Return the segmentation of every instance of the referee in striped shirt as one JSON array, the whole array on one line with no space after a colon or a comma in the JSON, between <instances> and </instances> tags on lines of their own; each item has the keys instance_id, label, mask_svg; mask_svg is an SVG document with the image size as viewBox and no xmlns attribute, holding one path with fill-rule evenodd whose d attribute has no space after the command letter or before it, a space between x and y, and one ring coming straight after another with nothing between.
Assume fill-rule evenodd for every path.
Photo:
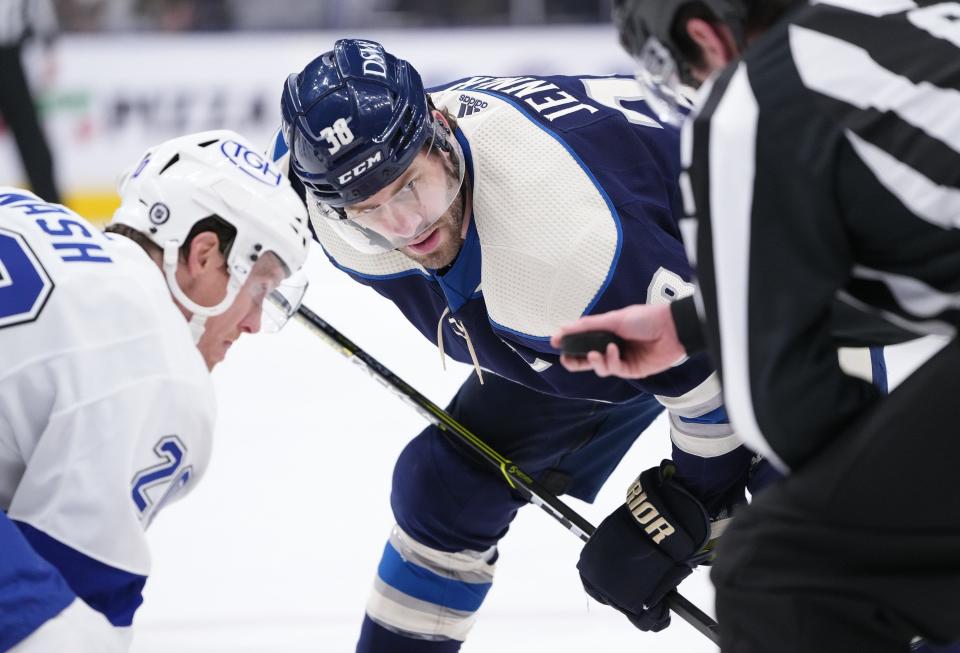
<instances>
[{"instance_id":1,"label":"referee in striped shirt","mask_svg":"<svg viewBox=\"0 0 960 653\"><path fill-rule=\"evenodd\" d=\"M0 115L14 136L31 188L37 195L50 202L57 203L61 202L55 179L53 162L49 146L40 124L34 100L28 85L22 62L22 48L25 41L32 37L39 38L49 50L57 33L57 20L51 0L0 0Z\"/></svg>"},{"instance_id":2,"label":"referee in striped shirt","mask_svg":"<svg viewBox=\"0 0 960 653\"><path fill-rule=\"evenodd\" d=\"M650 97L666 120L681 118L671 82L706 80L683 135L684 238L700 282L696 297L667 306L638 306L584 319L559 333L597 329L613 330L627 340L622 352L614 345L583 360L564 358L567 368L633 377L658 373L688 354L707 347L721 373L728 412L744 442L789 475L738 515L722 539L713 572L723 653L906 653L916 635L940 644L960 640L960 350L956 337L960 313L960 3L913 0L617 0L616 11L624 44L647 65ZM855 317L844 333L856 337L857 315L866 327L879 316L901 332L953 335L954 339L885 399L867 383L843 374L836 359L838 305Z\"/></svg>"}]
</instances>

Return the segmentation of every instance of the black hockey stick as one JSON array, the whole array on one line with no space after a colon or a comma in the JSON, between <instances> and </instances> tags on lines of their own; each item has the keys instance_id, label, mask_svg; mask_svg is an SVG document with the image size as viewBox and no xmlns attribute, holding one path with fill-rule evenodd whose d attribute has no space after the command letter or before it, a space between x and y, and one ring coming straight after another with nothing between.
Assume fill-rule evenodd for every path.
<instances>
[{"instance_id":1,"label":"black hockey stick","mask_svg":"<svg viewBox=\"0 0 960 653\"><path fill-rule=\"evenodd\" d=\"M593 525L508 459L499 454L445 411L433 403L307 307L301 304L296 316L312 331L345 356L362 367L377 380L414 408L438 428L455 436L501 472L509 485L520 492L531 503L538 506L586 543L595 530ZM718 624L708 615L676 591L671 591L665 599L670 609L713 642L719 644Z\"/></svg>"}]
</instances>

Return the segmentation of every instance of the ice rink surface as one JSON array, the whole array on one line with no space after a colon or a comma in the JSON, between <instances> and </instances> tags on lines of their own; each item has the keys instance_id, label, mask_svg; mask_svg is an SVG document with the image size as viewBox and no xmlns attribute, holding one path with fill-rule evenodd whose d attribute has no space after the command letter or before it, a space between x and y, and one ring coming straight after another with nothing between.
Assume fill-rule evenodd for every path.
<instances>
[{"instance_id":1,"label":"ice rink surface","mask_svg":"<svg viewBox=\"0 0 960 653\"><path fill-rule=\"evenodd\" d=\"M291 653L352 651L380 554L393 523L388 501L393 462L403 445L427 424L421 416L301 325L292 322L281 334L242 338L214 374L219 403L219 418L212 462L198 486L183 500L167 508L149 530L155 564L135 626L133 653ZM502 544L496 579L463 652L578 652L708 653L718 649L679 618L663 633L647 634L636 630L619 614L586 598L574 569L581 541L532 505L522 510ZM442 373L437 349L410 326L390 303L331 267L317 248L307 268L312 281L306 304L435 403L444 406L471 369L451 361ZM619 504L635 475L669 454L668 426L662 417L637 442L592 506L570 498L569 503L595 524ZM712 591L706 571L700 569L680 587L684 595L712 614ZM896 353L889 361L896 377L903 375L905 364ZM510 411L510 406L491 406L491 410Z\"/></svg>"}]
</instances>

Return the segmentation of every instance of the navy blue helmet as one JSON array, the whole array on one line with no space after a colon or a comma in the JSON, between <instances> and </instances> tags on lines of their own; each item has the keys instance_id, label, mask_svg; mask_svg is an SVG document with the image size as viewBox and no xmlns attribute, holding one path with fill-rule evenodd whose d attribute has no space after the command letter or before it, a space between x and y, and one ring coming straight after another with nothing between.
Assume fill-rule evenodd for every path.
<instances>
[{"instance_id":1,"label":"navy blue helmet","mask_svg":"<svg viewBox=\"0 0 960 653\"><path fill-rule=\"evenodd\" d=\"M333 207L340 207L366 199L398 178L433 134L433 123L420 75L409 63L386 52L380 44L368 40L342 39L336 42L333 49L314 59L299 73L288 76L281 100L284 136L289 147L292 170L321 202Z\"/></svg>"}]
</instances>

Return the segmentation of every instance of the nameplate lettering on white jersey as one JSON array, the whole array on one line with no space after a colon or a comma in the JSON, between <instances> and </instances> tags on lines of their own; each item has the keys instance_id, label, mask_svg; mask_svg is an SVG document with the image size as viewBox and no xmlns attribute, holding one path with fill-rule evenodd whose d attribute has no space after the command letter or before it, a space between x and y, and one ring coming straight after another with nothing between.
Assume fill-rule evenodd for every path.
<instances>
[{"instance_id":1,"label":"nameplate lettering on white jersey","mask_svg":"<svg viewBox=\"0 0 960 653\"><path fill-rule=\"evenodd\" d=\"M478 76L469 79L445 89L445 91L464 90L491 90L515 97L522 100L549 121L581 111L587 111L592 114L598 112L599 108L583 102L578 98L562 90L556 85L545 80L532 77L496 77Z\"/></svg>"}]
</instances>

